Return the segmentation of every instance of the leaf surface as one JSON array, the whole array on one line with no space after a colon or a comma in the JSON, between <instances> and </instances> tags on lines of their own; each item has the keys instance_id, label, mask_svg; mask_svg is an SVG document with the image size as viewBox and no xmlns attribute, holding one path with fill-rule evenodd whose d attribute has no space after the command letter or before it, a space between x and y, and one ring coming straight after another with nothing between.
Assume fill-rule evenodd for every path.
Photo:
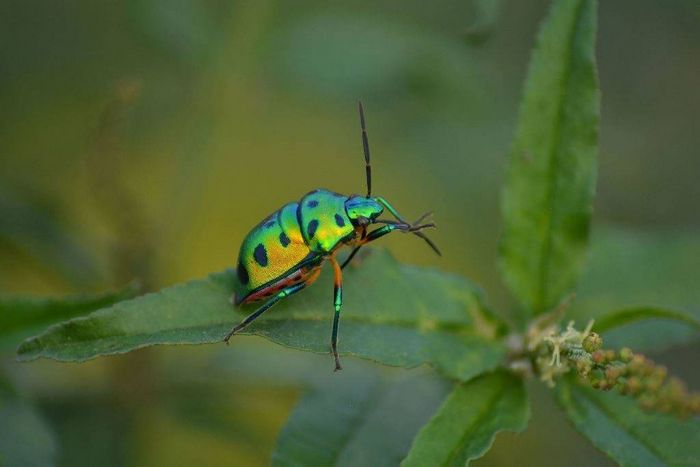
<instances>
[{"instance_id":1,"label":"leaf surface","mask_svg":"<svg viewBox=\"0 0 700 467\"><path fill-rule=\"evenodd\" d=\"M324 385L318 385L300 400L281 433L272 460L272 466L328 465L347 466L365 465L378 466L396 466L408 450L414 436L439 405L448 388L446 382L419 371L390 376L375 370L336 375Z\"/></svg>"},{"instance_id":2,"label":"leaf surface","mask_svg":"<svg viewBox=\"0 0 700 467\"><path fill-rule=\"evenodd\" d=\"M567 415L577 429L599 449L623 466L666 466L687 466L700 464L700 419L696 418L684 421L665 415L644 412L634 400L610 392L606 393L583 387L571 381L564 380L558 386L558 398Z\"/></svg>"},{"instance_id":3,"label":"leaf surface","mask_svg":"<svg viewBox=\"0 0 700 467\"><path fill-rule=\"evenodd\" d=\"M344 274L344 302L340 326L339 348L342 354L353 355L394 366L413 367L428 363L435 366L450 376L465 380L499 365L504 354L503 345L498 341L499 325L482 304L479 291L466 279L436 270L398 264L385 250L374 250L359 266L348 268ZM42 335L24 342L18 352L22 361L43 357L66 361L81 361L103 355L119 354L149 345L221 343L227 331L256 307L236 310L228 302L235 285L235 274L230 270L210 277L181 284L100 310L87 317L74 319L53 327ZM322 353L328 353L332 315L332 278L328 269L314 285L275 306L241 333L260 335L288 347ZM230 341L235 346L236 336Z\"/></svg>"},{"instance_id":4,"label":"leaf surface","mask_svg":"<svg viewBox=\"0 0 700 467\"><path fill-rule=\"evenodd\" d=\"M521 431L526 427L529 416L529 408L522 380L504 371L482 376L469 382L457 384L452 392L429 423L419 432L408 455L401 465L405 467L429 465L450 466L462 466L483 455L490 448L497 433L504 430Z\"/></svg>"},{"instance_id":5,"label":"leaf surface","mask_svg":"<svg viewBox=\"0 0 700 467\"><path fill-rule=\"evenodd\" d=\"M70 296L63 298L41 298L13 296L0 297L0 351L16 346L24 339L40 332L49 325L60 321L87 314L93 311L132 297L136 295L138 288L134 285L130 285L121 290L99 294Z\"/></svg>"},{"instance_id":6,"label":"leaf surface","mask_svg":"<svg viewBox=\"0 0 700 467\"><path fill-rule=\"evenodd\" d=\"M528 316L550 311L574 287L584 263L595 187L599 113L599 92L595 59L596 5L595 0L556 0L541 28L531 59L514 142L510 153L502 202L502 213L505 225L500 250L501 264L506 282Z\"/></svg>"},{"instance_id":7,"label":"leaf surface","mask_svg":"<svg viewBox=\"0 0 700 467\"><path fill-rule=\"evenodd\" d=\"M697 331L700 330L700 322L692 316L688 314L676 311L650 307L639 307L634 308L619 310L603 316L596 321L593 329L598 332L601 333L639 321L650 319L656 319L674 321L683 323Z\"/></svg>"}]
</instances>

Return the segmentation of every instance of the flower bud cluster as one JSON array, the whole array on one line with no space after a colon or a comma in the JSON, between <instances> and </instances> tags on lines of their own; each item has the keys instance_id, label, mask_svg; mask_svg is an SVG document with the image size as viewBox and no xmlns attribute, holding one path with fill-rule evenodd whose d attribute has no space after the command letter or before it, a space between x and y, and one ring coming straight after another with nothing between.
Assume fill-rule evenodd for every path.
<instances>
[{"instance_id":1,"label":"flower bud cluster","mask_svg":"<svg viewBox=\"0 0 700 467\"><path fill-rule=\"evenodd\" d=\"M672 414L680 418L686 418L692 415L700 415L700 393L693 393L689 392L684 382L677 378L668 376L666 367L656 364L642 354L635 354L628 348L622 348L619 352L612 350L605 350L600 348L591 353L591 361L579 360L576 366L576 374L593 388L606 391L615 390L621 394L633 397L639 404L645 410Z\"/></svg>"},{"instance_id":2,"label":"flower bud cluster","mask_svg":"<svg viewBox=\"0 0 700 467\"><path fill-rule=\"evenodd\" d=\"M592 322L582 331L577 331L572 322L562 333L556 328L547 330L548 334L539 339L533 351L534 366L539 377L551 386L562 375L573 371L582 382L596 389L606 391L613 390L635 399L644 410L667 413L683 418L700 414L700 393L691 393L682 381L677 378L668 376L666 368L653 362L642 354L636 354L626 347L618 351L603 348L603 340L598 334L591 332Z\"/></svg>"}]
</instances>

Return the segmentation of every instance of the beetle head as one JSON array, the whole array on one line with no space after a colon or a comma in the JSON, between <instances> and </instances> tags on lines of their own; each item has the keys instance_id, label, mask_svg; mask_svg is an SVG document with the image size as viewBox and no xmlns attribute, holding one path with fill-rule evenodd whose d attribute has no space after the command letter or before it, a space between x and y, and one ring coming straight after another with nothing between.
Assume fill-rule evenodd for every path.
<instances>
[{"instance_id":1,"label":"beetle head","mask_svg":"<svg viewBox=\"0 0 700 467\"><path fill-rule=\"evenodd\" d=\"M373 198L354 195L350 197L345 203L345 209L347 214L354 226L360 226L367 225L373 222L377 217L381 215L384 209L382 205Z\"/></svg>"}]
</instances>

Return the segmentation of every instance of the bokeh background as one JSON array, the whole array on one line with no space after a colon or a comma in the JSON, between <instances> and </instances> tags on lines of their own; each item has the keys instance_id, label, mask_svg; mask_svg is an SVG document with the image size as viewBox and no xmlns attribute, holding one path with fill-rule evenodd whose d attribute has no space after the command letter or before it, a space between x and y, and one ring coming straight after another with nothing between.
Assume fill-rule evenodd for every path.
<instances>
[{"instance_id":1,"label":"bokeh background","mask_svg":"<svg viewBox=\"0 0 700 467\"><path fill-rule=\"evenodd\" d=\"M445 255L439 259L415 239L399 235L382 242L402 261L433 266L468 276L485 288L491 304L507 313L510 303L496 266L499 219L498 198L530 51L549 2L476 0L320 2L189 0L62 1L4 0L0 1L0 293L51 296L109 290L138 279L148 291L233 266L242 236L269 212L319 186L350 194L365 190L356 100L365 101L376 189L409 217L433 209L440 228L433 235ZM332 384L328 358L279 348L255 338L242 338L233 345L149 349L79 365L44 362L17 364L10 348L0 353L0 380L17 389L34 418L21 426L60 465L267 465L278 433L298 398L310 384ZM623 249L630 238L641 256L650 245L673 248L678 260L649 258L648 269L668 278L636 296L637 270L622 305L638 300L699 310L698 260L700 223L700 5L694 0L622 0L599 4L598 56L603 100L595 232L615 232ZM532 385L535 400L532 428L524 435L499 435L494 448L478 465L609 464L571 429L539 385ZM698 388L700 382L692 367L700 355L697 343L653 355ZM416 371L426 375L434 407L446 388L426 371L387 370L391 378L411 378ZM346 387L352 387L358 374L385 370L347 358ZM611 285L609 280L593 277L586 283Z\"/></svg>"}]
</instances>

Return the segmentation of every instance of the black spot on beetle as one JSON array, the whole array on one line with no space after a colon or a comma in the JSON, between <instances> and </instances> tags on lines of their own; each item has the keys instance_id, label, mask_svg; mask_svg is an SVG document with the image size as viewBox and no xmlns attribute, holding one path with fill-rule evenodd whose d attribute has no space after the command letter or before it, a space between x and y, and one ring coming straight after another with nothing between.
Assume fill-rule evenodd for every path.
<instances>
[{"instance_id":1,"label":"black spot on beetle","mask_svg":"<svg viewBox=\"0 0 700 467\"><path fill-rule=\"evenodd\" d=\"M312 208L314 208L318 206L319 202L316 200L311 200L307 202L307 207Z\"/></svg>"},{"instance_id":2,"label":"black spot on beetle","mask_svg":"<svg viewBox=\"0 0 700 467\"><path fill-rule=\"evenodd\" d=\"M256 246L254 250L254 254L253 255L255 260L260 266L265 267L268 263L268 259L266 249L262 243Z\"/></svg>"},{"instance_id":3,"label":"black spot on beetle","mask_svg":"<svg viewBox=\"0 0 700 467\"><path fill-rule=\"evenodd\" d=\"M345 226L345 222L342 216L336 213L335 216L335 221L338 227L343 227Z\"/></svg>"},{"instance_id":4,"label":"black spot on beetle","mask_svg":"<svg viewBox=\"0 0 700 467\"><path fill-rule=\"evenodd\" d=\"M247 271L244 265L240 262L239 261L237 268L237 275L240 282L244 285L248 284L250 279Z\"/></svg>"},{"instance_id":5,"label":"black spot on beetle","mask_svg":"<svg viewBox=\"0 0 700 467\"><path fill-rule=\"evenodd\" d=\"M311 221L310 221L307 227L307 232L310 240L314 237L314 236L319 224L319 220L313 220Z\"/></svg>"},{"instance_id":6,"label":"black spot on beetle","mask_svg":"<svg viewBox=\"0 0 700 467\"><path fill-rule=\"evenodd\" d=\"M290 241L290 240L287 235L283 232L282 231L279 235L279 239L280 243L283 247L287 247L289 245Z\"/></svg>"}]
</instances>

